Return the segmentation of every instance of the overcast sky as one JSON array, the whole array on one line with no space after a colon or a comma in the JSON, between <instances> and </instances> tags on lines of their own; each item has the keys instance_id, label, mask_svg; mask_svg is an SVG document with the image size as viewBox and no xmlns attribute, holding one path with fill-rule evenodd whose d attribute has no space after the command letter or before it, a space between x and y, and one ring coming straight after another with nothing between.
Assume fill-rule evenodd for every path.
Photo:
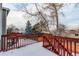
<instances>
[{"instance_id":1,"label":"overcast sky","mask_svg":"<svg viewBox=\"0 0 79 59\"><path fill-rule=\"evenodd\" d=\"M75 27L79 27L79 7L77 6L78 7L74 7L74 4L69 5L64 7L62 12L66 15L64 16L66 17L60 16L60 21L59 19L60 23L66 24L64 25L69 26L74 28ZM9 8L10 10L10 12L7 18L7 25L12 24L16 24L14 25L24 27L27 20L26 21L23 17L23 12L19 11L13 11L16 10L16 9L14 5L15 4L10 3L8 4L4 3L3 6ZM29 7L30 7L30 6L29 5Z\"/></svg>"}]
</instances>

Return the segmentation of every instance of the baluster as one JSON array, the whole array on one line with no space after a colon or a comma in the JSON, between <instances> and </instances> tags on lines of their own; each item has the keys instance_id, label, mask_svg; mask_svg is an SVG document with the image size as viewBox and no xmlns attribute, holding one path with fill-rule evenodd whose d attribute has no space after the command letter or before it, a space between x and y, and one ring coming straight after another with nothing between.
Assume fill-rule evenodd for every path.
<instances>
[{"instance_id":1,"label":"baluster","mask_svg":"<svg viewBox=\"0 0 79 59\"><path fill-rule=\"evenodd\" d=\"M17 48L17 36L15 40L16 40L15 48Z\"/></svg>"},{"instance_id":2,"label":"baluster","mask_svg":"<svg viewBox=\"0 0 79 59\"><path fill-rule=\"evenodd\" d=\"M11 37L8 37L8 43L7 41L8 49L8 50L12 48L11 44L12 45Z\"/></svg>"},{"instance_id":3,"label":"baluster","mask_svg":"<svg viewBox=\"0 0 79 59\"><path fill-rule=\"evenodd\" d=\"M55 52L55 42L55 38L52 39L54 39L53 42L54 40L54 46L53 44L54 50Z\"/></svg>"},{"instance_id":4,"label":"baluster","mask_svg":"<svg viewBox=\"0 0 79 59\"><path fill-rule=\"evenodd\" d=\"M12 39L12 43L13 47L11 46L13 50L14 48L14 38L12 37L11 41Z\"/></svg>"},{"instance_id":5,"label":"baluster","mask_svg":"<svg viewBox=\"0 0 79 59\"><path fill-rule=\"evenodd\" d=\"M5 37L5 51L7 51L7 37Z\"/></svg>"},{"instance_id":6,"label":"baluster","mask_svg":"<svg viewBox=\"0 0 79 59\"><path fill-rule=\"evenodd\" d=\"M19 37L20 42L19 40L19 48L21 45L21 39Z\"/></svg>"},{"instance_id":7,"label":"baluster","mask_svg":"<svg viewBox=\"0 0 79 59\"><path fill-rule=\"evenodd\" d=\"M22 44L23 40L22 42L23 38L22 40L21 37L20 38L21 41L20 42L21 46L24 46L23 42Z\"/></svg>"},{"instance_id":8,"label":"baluster","mask_svg":"<svg viewBox=\"0 0 79 59\"><path fill-rule=\"evenodd\" d=\"M1 36L1 51L4 49L2 48L3 46L2 42L3 44L3 36Z\"/></svg>"},{"instance_id":9,"label":"baluster","mask_svg":"<svg viewBox=\"0 0 79 59\"><path fill-rule=\"evenodd\" d=\"M44 46L44 36L43 38L43 48Z\"/></svg>"},{"instance_id":10,"label":"baluster","mask_svg":"<svg viewBox=\"0 0 79 59\"><path fill-rule=\"evenodd\" d=\"M16 37L14 37L14 50L16 47Z\"/></svg>"},{"instance_id":11,"label":"baluster","mask_svg":"<svg viewBox=\"0 0 79 59\"><path fill-rule=\"evenodd\" d=\"M43 36L43 47L45 46L44 43L45 45L45 40Z\"/></svg>"},{"instance_id":12,"label":"baluster","mask_svg":"<svg viewBox=\"0 0 79 59\"><path fill-rule=\"evenodd\" d=\"M65 39L63 39L63 46L65 47ZM65 49L63 50L63 54L65 57Z\"/></svg>"},{"instance_id":13,"label":"baluster","mask_svg":"<svg viewBox=\"0 0 79 59\"><path fill-rule=\"evenodd\" d=\"M59 45L58 49L60 56L61 54L61 48L60 44ZM61 42L62 37L59 41L60 42L58 43L62 43Z\"/></svg>"},{"instance_id":14,"label":"baluster","mask_svg":"<svg viewBox=\"0 0 79 59\"><path fill-rule=\"evenodd\" d=\"M47 42L45 36L44 39L44 47L47 47Z\"/></svg>"},{"instance_id":15,"label":"baluster","mask_svg":"<svg viewBox=\"0 0 79 59\"><path fill-rule=\"evenodd\" d=\"M15 48L17 48L17 36L16 38L15 41L16 39Z\"/></svg>"},{"instance_id":16,"label":"baluster","mask_svg":"<svg viewBox=\"0 0 79 59\"><path fill-rule=\"evenodd\" d=\"M18 46L18 37L16 37L17 43L16 44L16 48L18 48L17 44Z\"/></svg>"},{"instance_id":17,"label":"baluster","mask_svg":"<svg viewBox=\"0 0 79 59\"><path fill-rule=\"evenodd\" d=\"M63 50L61 46L60 46L61 48L61 57L63 54ZM62 37L61 39L61 44L62 46Z\"/></svg>"},{"instance_id":18,"label":"baluster","mask_svg":"<svg viewBox=\"0 0 79 59\"><path fill-rule=\"evenodd\" d=\"M76 42L74 42L74 54L76 57Z\"/></svg>"},{"instance_id":19,"label":"baluster","mask_svg":"<svg viewBox=\"0 0 79 59\"><path fill-rule=\"evenodd\" d=\"M8 48L7 44L8 40L6 36L5 48L6 52L8 49Z\"/></svg>"},{"instance_id":20,"label":"baluster","mask_svg":"<svg viewBox=\"0 0 79 59\"><path fill-rule=\"evenodd\" d=\"M55 41L54 43L55 40L53 36L53 40L52 51L54 51L55 47Z\"/></svg>"},{"instance_id":21,"label":"baluster","mask_svg":"<svg viewBox=\"0 0 79 59\"><path fill-rule=\"evenodd\" d=\"M1 50L3 50L3 34L1 37Z\"/></svg>"},{"instance_id":22,"label":"baluster","mask_svg":"<svg viewBox=\"0 0 79 59\"><path fill-rule=\"evenodd\" d=\"M68 46L68 40L66 41L67 43L67 48L69 51ZM67 55L68 57L68 53L67 51Z\"/></svg>"},{"instance_id":23,"label":"baluster","mask_svg":"<svg viewBox=\"0 0 79 59\"><path fill-rule=\"evenodd\" d=\"M59 45L58 43L58 50L60 56L60 44ZM61 38L58 38L58 42L59 40L59 44L60 42Z\"/></svg>"},{"instance_id":24,"label":"baluster","mask_svg":"<svg viewBox=\"0 0 79 59\"><path fill-rule=\"evenodd\" d=\"M17 45L19 49L19 37L17 38L18 40L18 42Z\"/></svg>"},{"instance_id":25,"label":"baluster","mask_svg":"<svg viewBox=\"0 0 79 59\"><path fill-rule=\"evenodd\" d=\"M4 46L4 52L5 50L5 38L4 36L4 42L3 40L4 44L3 42Z\"/></svg>"},{"instance_id":26,"label":"baluster","mask_svg":"<svg viewBox=\"0 0 79 59\"><path fill-rule=\"evenodd\" d=\"M5 37L4 35L3 44L3 49L5 52Z\"/></svg>"},{"instance_id":27,"label":"baluster","mask_svg":"<svg viewBox=\"0 0 79 59\"><path fill-rule=\"evenodd\" d=\"M72 41L70 41L70 52L72 55Z\"/></svg>"},{"instance_id":28,"label":"baluster","mask_svg":"<svg viewBox=\"0 0 79 59\"><path fill-rule=\"evenodd\" d=\"M1 49L3 52L4 48L4 36L2 34L1 39Z\"/></svg>"},{"instance_id":29,"label":"baluster","mask_svg":"<svg viewBox=\"0 0 79 59\"><path fill-rule=\"evenodd\" d=\"M52 42L52 52L54 49L54 40L51 36L52 40L51 38Z\"/></svg>"}]
</instances>

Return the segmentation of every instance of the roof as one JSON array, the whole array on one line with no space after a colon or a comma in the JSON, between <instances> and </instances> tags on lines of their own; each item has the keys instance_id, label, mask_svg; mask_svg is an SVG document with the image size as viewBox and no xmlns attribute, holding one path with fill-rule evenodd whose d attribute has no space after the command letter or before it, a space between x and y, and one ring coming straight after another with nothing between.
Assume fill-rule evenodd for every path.
<instances>
[{"instance_id":1,"label":"roof","mask_svg":"<svg viewBox=\"0 0 79 59\"><path fill-rule=\"evenodd\" d=\"M66 33L71 34L79 34L79 31L75 30L69 30L67 31L66 32Z\"/></svg>"}]
</instances>

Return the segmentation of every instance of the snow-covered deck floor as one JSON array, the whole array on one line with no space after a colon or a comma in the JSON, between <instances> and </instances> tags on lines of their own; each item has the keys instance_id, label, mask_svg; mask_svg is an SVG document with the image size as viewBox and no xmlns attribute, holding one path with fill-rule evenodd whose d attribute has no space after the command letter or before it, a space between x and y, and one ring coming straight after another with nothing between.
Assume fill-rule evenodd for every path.
<instances>
[{"instance_id":1,"label":"snow-covered deck floor","mask_svg":"<svg viewBox=\"0 0 79 59\"><path fill-rule=\"evenodd\" d=\"M0 56L57 56L55 53L51 52L43 47L42 46L42 42L38 43L37 43L30 45L17 49L11 50L6 52L2 52L1 51Z\"/></svg>"}]
</instances>

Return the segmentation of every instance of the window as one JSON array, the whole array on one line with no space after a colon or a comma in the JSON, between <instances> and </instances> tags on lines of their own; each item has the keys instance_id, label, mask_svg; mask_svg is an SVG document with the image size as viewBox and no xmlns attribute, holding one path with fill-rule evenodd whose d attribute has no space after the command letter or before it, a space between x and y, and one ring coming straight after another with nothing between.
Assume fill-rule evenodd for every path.
<instances>
[{"instance_id":1,"label":"window","mask_svg":"<svg viewBox=\"0 0 79 59\"><path fill-rule=\"evenodd\" d=\"M78 34L75 34L75 36L78 36Z\"/></svg>"}]
</instances>

